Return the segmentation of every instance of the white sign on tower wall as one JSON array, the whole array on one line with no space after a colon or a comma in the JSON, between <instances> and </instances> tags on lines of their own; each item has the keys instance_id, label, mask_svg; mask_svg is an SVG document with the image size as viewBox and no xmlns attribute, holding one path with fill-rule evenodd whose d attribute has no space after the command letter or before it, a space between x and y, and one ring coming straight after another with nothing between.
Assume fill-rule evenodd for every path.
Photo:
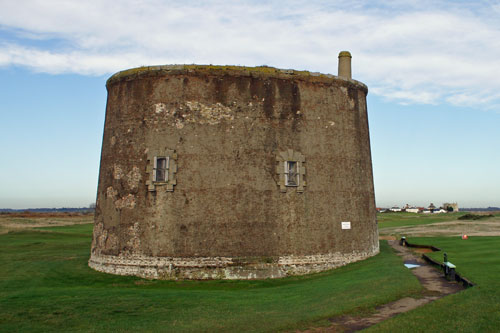
<instances>
[{"instance_id":1,"label":"white sign on tower wall","mask_svg":"<svg viewBox=\"0 0 500 333\"><path fill-rule=\"evenodd\" d=\"M351 229L351 223L350 221L348 222L341 222L341 228L344 230Z\"/></svg>"}]
</instances>

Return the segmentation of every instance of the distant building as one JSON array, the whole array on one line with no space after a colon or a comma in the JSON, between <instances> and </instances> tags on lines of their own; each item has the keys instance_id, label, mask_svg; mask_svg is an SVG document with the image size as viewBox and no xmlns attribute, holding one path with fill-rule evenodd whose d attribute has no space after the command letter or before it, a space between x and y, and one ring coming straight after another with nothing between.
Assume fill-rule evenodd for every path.
<instances>
[{"instance_id":1,"label":"distant building","mask_svg":"<svg viewBox=\"0 0 500 333\"><path fill-rule=\"evenodd\" d=\"M443 203L442 206L442 208L448 212L457 212L459 211L458 204L456 203Z\"/></svg>"}]
</instances>

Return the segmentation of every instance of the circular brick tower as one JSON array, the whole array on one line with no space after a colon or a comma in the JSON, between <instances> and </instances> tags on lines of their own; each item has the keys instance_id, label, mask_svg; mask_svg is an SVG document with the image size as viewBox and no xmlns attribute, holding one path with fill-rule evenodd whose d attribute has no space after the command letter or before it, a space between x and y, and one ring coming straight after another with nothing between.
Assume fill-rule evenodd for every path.
<instances>
[{"instance_id":1,"label":"circular brick tower","mask_svg":"<svg viewBox=\"0 0 500 333\"><path fill-rule=\"evenodd\" d=\"M108 95L90 266L101 272L163 279L247 279L274 278L326 270L375 255L379 252L366 102L367 86L350 78L350 53L348 71L342 64L342 76L260 67L178 65L135 68L114 74L107 82Z\"/></svg>"}]
</instances>

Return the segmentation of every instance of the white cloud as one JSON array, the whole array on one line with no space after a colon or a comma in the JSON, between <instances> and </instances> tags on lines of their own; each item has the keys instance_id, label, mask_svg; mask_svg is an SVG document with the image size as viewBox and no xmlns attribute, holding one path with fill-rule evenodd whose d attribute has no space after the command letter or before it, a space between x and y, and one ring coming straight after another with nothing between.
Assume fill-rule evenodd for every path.
<instances>
[{"instance_id":1,"label":"white cloud","mask_svg":"<svg viewBox=\"0 0 500 333\"><path fill-rule=\"evenodd\" d=\"M353 55L353 76L369 85L371 92L403 103L449 103L457 105L494 105L499 103L500 79L500 64L496 58L500 51L500 22L495 19L500 7L484 1L465 5L453 2L397 0L382 3L358 1L350 2L348 6L344 2L296 1L215 2L120 1L20 1L0 1L0 36L5 41L0 43L0 66L25 66L41 72L56 73L109 74L126 68L144 65L176 63L200 63L254 65L268 64L272 66L335 73L338 51L348 49Z\"/></svg>"}]
</instances>

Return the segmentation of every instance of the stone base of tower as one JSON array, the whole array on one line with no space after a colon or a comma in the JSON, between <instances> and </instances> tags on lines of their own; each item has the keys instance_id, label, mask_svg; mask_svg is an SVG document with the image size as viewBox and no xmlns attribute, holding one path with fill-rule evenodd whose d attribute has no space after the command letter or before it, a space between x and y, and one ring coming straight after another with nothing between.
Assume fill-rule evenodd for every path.
<instances>
[{"instance_id":1,"label":"stone base of tower","mask_svg":"<svg viewBox=\"0 0 500 333\"><path fill-rule=\"evenodd\" d=\"M295 275L302 275L319 272L335 268L376 255L379 251L378 247L371 252L336 253L301 256L259 257L232 258L224 257L204 257L182 258L166 257L130 256L92 255L89 261L89 266L97 271L119 275L128 275L151 279L177 280L184 279L202 280L207 279L255 279L278 278Z\"/></svg>"}]
</instances>

